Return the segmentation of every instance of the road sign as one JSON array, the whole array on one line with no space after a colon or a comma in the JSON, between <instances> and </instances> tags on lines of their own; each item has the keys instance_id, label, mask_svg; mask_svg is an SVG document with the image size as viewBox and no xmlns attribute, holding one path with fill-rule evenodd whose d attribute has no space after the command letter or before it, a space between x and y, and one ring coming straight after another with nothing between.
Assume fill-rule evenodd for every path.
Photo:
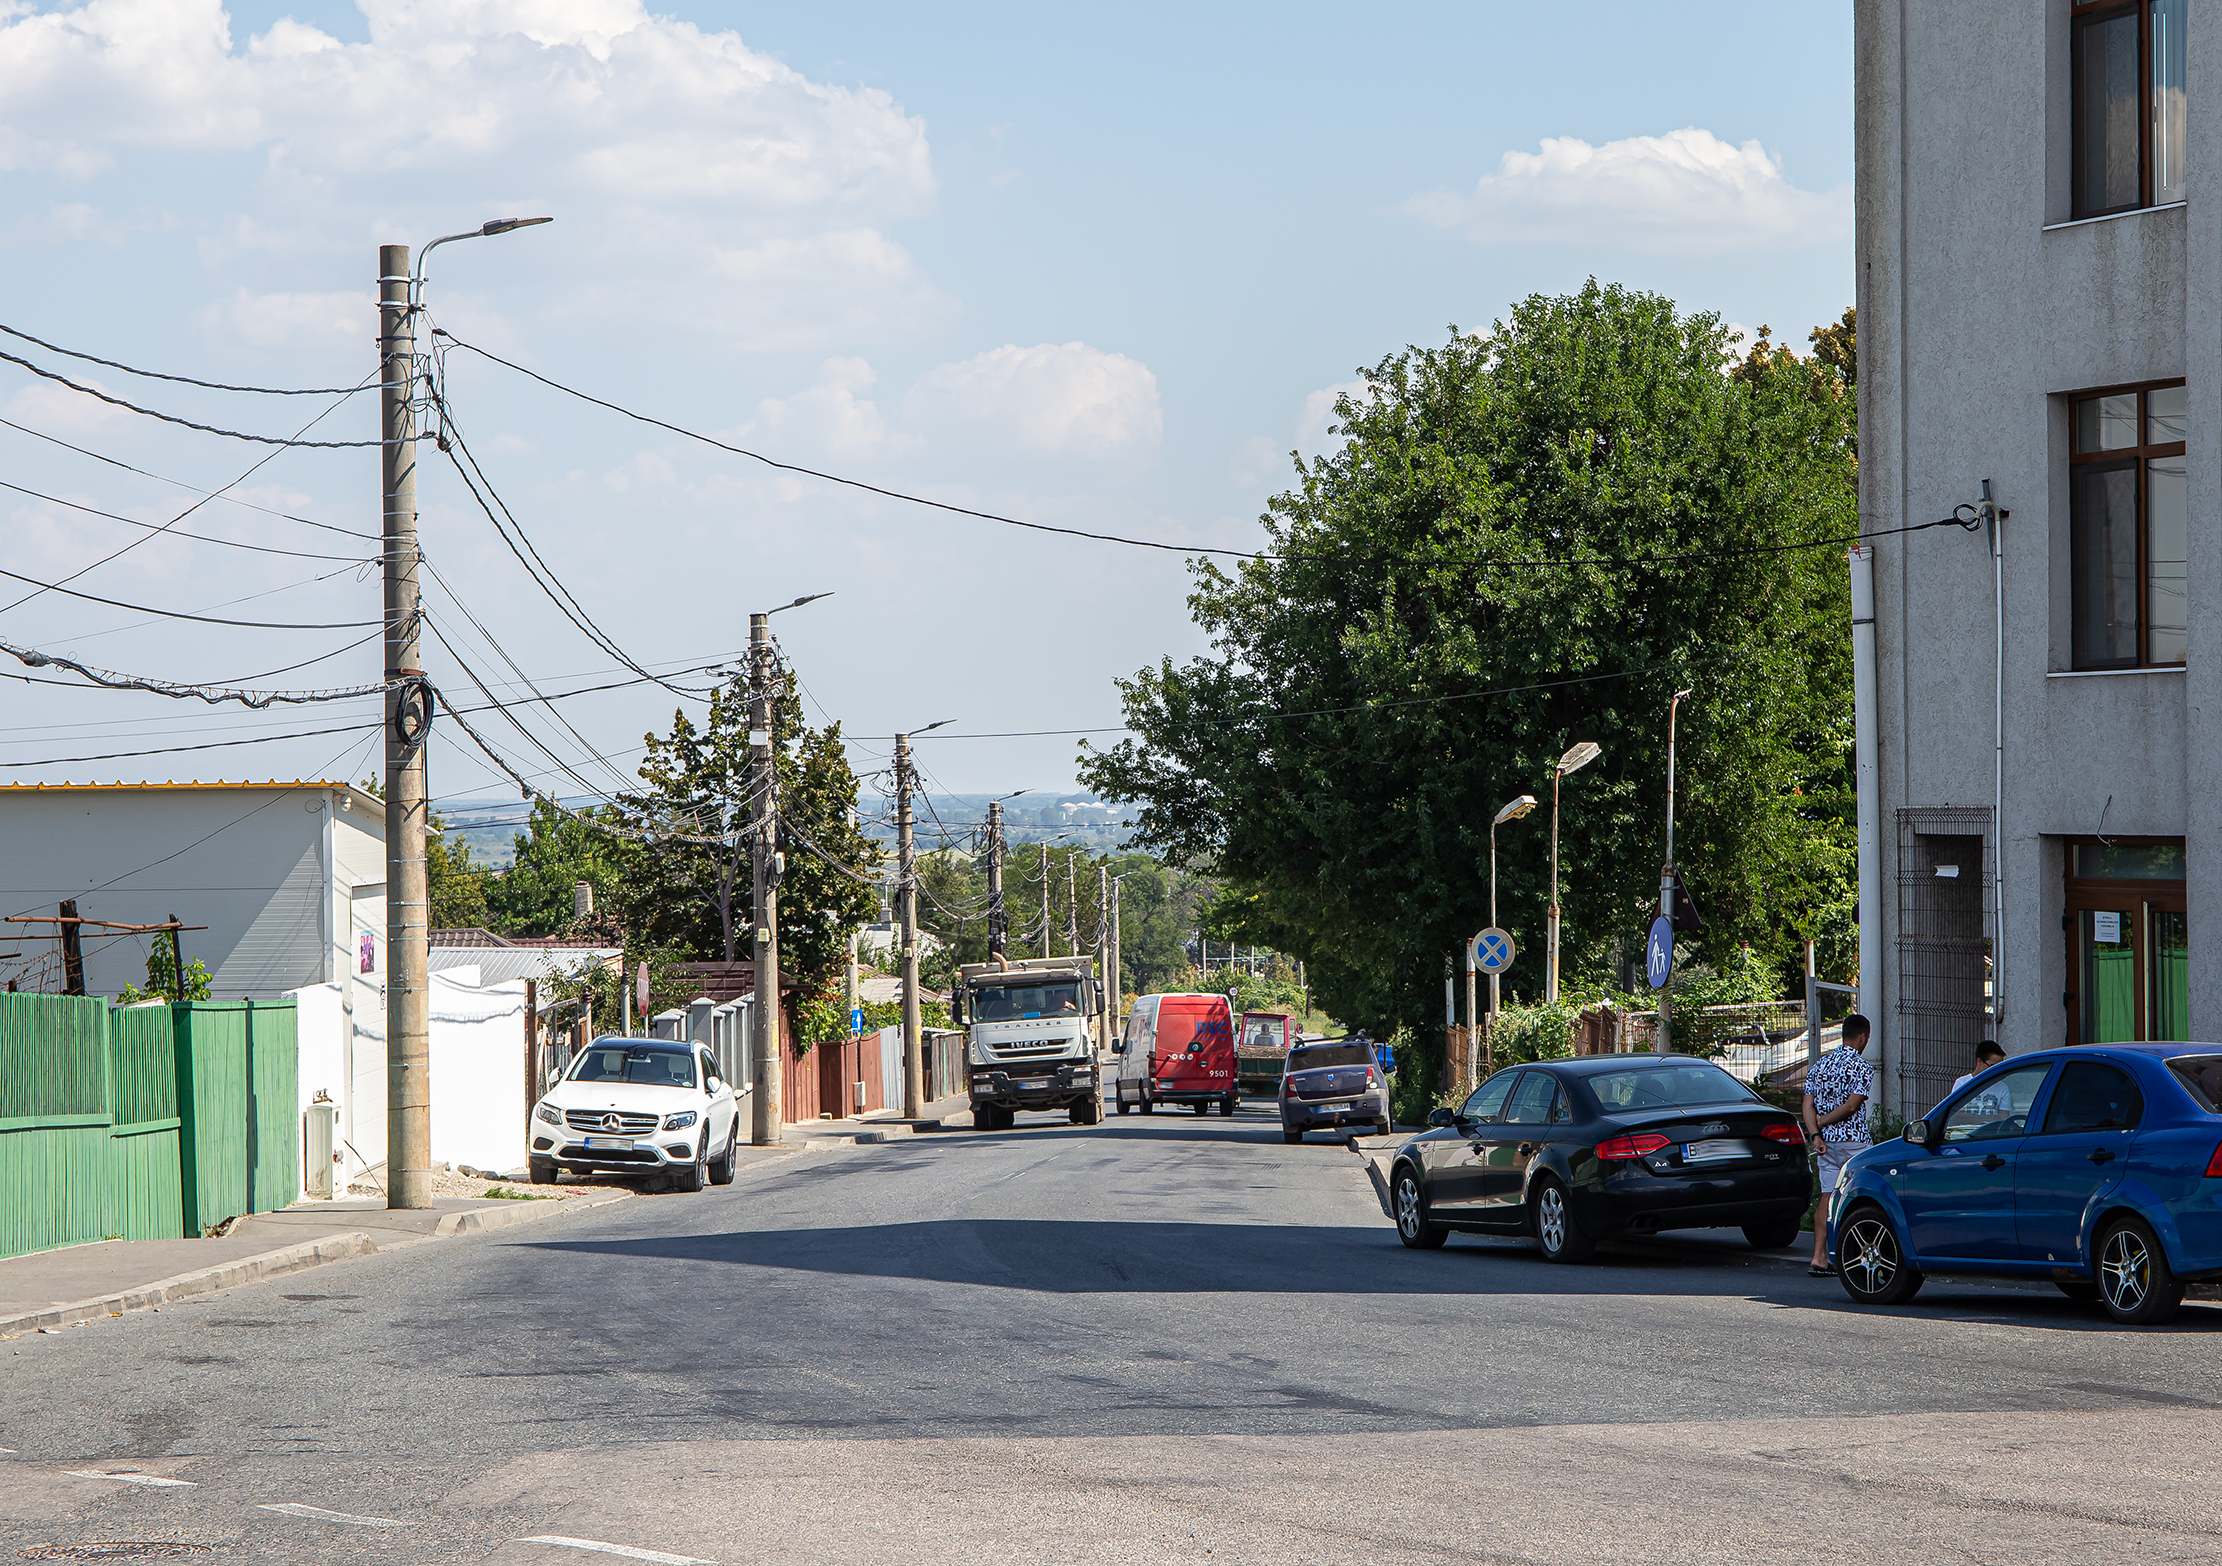
<instances>
[{"instance_id":1,"label":"road sign","mask_svg":"<svg viewBox=\"0 0 2222 1566\"><path fill-rule=\"evenodd\" d=\"M852 1008L850 1015L850 1023L852 1034L859 1034L863 1031L864 1019L864 1011L860 1008Z\"/></svg>"},{"instance_id":2,"label":"road sign","mask_svg":"<svg viewBox=\"0 0 2222 1566\"><path fill-rule=\"evenodd\" d=\"M1663 915L1654 920L1648 937L1646 963L1646 977L1651 988L1658 989L1664 987L1671 973L1673 959L1674 933L1673 920Z\"/></svg>"},{"instance_id":3,"label":"road sign","mask_svg":"<svg viewBox=\"0 0 2222 1566\"><path fill-rule=\"evenodd\" d=\"M1474 967L1482 973L1496 974L1508 969L1516 957L1517 949L1512 937L1502 929L1492 926L1477 934L1471 943L1471 956Z\"/></svg>"}]
</instances>

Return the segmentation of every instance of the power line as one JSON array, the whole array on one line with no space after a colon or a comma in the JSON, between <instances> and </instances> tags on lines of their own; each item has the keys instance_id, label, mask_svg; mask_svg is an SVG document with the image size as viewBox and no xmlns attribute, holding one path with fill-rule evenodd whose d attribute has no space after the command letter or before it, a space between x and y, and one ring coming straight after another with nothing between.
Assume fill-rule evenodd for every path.
<instances>
[{"instance_id":1,"label":"power line","mask_svg":"<svg viewBox=\"0 0 2222 1566\"><path fill-rule=\"evenodd\" d=\"M283 630L383 628L383 621L298 623L253 622L157 608L89 594L0 569L0 576L46 591L57 592L69 597L158 617L241 628ZM288 586L312 585L339 573L333 572ZM5 606L12 609L25 600L19 600L17 604ZM269 590L273 592L288 590L280 588Z\"/></svg>"},{"instance_id":2,"label":"power line","mask_svg":"<svg viewBox=\"0 0 2222 1566\"><path fill-rule=\"evenodd\" d=\"M56 345L1 323L0 332L62 355L115 369L144 378L180 383L213 390L284 396L330 395L350 392L357 388L328 388L284 389L214 383L189 377L155 372Z\"/></svg>"},{"instance_id":3,"label":"power line","mask_svg":"<svg viewBox=\"0 0 2222 1566\"><path fill-rule=\"evenodd\" d=\"M285 447L325 449L380 448L386 443L381 439L342 441L311 441L294 438L265 436L207 424L150 409L81 384L19 356L0 351L0 361L10 362L79 393L137 414L198 431L251 443Z\"/></svg>"},{"instance_id":4,"label":"power line","mask_svg":"<svg viewBox=\"0 0 2222 1566\"><path fill-rule=\"evenodd\" d=\"M1 417L0 425L91 459L158 482L193 491L207 499L218 499L307 527L336 533L374 543L383 543L380 535L366 533L285 513L230 494L225 491L209 491L198 486L158 474Z\"/></svg>"},{"instance_id":5,"label":"power line","mask_svg":"<svg viewBox=\"0 0 2222 1566\"><path fill-rule=\"evenodd\" d=\"M0 640L0 649L26 666L36 668L54 666L70 669L94 684L109 689L143 691L176 699L198 699L211 704L232 701L254 710L277 705L313 704L379 694L388 688L382 684L306 692L263 691L196 685L121 674Z\"/></svg>"},{"instance_id":6,"label":"power line","mask_svg":"<svg viewBox=\"0 0 2222 1566\"><path fill-rule=\"evenodd\" d=\"M1956 519L1778 545L1759 545L1642 556L1580 556L1532 558L1494 558L1469 552L1397 551L1393 552L1250 550L1166 542L1041 523L959 505L780 460L631 409L557 381L434 327L432 334L564 394L631 419L781 471L809 477L906 503L1012 527L1189 556L1220 556L1246 560L1319 561L1328 563L1370 561L1468 564L1481 566L1558 567L1581 565L1653 566L1702 559L1723 559L1821 548L1946 525L1968 526Z\"/></svg>"},{"instance_id":7,"label":"power line","mask_svg":"<svg viewBox=\"0 0 2222 1566\"><path fill-rule=\"evenodd\" d=\"M305 559L346 561L353 564L363 564L381 557L346 556L296 551L174 530L171 524L155 524L105 511L0 480L0 487L28 497L95 516L173 537L251 551Z\"/></svg>"}]
</instances>

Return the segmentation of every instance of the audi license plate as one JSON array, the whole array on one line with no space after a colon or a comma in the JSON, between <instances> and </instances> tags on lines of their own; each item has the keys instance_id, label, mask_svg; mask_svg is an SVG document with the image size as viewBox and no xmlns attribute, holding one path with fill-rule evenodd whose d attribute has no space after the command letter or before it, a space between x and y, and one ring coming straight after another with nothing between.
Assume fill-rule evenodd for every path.
<instances>
[{"instance_id":1,"label":"audi license plate","mask_svg":"<svg viewBox=\"0 0 2222 1566\"><path fill-rule=\"evenodd\" d=\"M585 1138L585 1146L590 1149L614 1149L631 1150L636 1146L633 1138L593 1137Z\"/></svg>"},{"instance_id":2,"label":"audi license plate","mask_svg":"<svg viewBox=\"0 0 2222 1566\"><path fill-rule=\"evenodd\" d=\"M1735 1160L1748 1157L1748 1151L1742 1142L1716 1139L1685 1144L1683 1151L1683 1163L1690 1164Z\"/></svg>"}]
</instances>

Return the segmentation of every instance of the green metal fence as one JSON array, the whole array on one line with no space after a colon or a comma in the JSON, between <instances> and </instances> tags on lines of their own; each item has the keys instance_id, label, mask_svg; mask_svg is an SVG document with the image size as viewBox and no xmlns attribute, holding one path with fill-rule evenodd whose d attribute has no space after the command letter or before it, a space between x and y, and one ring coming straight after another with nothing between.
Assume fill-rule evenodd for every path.
<instances>
[{"instance_id":1,"label":"green metal fence","mask_svg":"<svg viewBox=\"0 0 2222 1566\"><path fill-rule=\"evenodd\" d=\"M298 1195L295 1017L292 1002L112 1008L101 998L0 993L0 1257L106 1238L147 1239L196 1235L222 1218L289 1205Z\"/></svg>"}]
</instances>

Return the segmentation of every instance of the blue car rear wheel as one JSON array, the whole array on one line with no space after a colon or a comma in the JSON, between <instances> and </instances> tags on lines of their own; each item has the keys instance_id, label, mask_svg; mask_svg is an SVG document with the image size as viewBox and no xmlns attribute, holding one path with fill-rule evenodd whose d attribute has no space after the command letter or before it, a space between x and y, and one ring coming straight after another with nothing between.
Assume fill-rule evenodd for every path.
<instances>
[{"instance_id":1,"label":"blue car rear wheel","mask_svg":"<svg viewBox=\"0 0 2222 1566\"><path fill-rule=\"evenodd\" d=\"M2183 1298L2184 1286L2175 1279L2164 1251L2148 1225L2142 1219L2126 1216L2115 1220L2104 1230L2098 1244L2098 1281L2100 1298L2109 1314L2118 1322L2131 1325L2157 1324L2173 1317Z\"/></svg>"}]
</instances>

